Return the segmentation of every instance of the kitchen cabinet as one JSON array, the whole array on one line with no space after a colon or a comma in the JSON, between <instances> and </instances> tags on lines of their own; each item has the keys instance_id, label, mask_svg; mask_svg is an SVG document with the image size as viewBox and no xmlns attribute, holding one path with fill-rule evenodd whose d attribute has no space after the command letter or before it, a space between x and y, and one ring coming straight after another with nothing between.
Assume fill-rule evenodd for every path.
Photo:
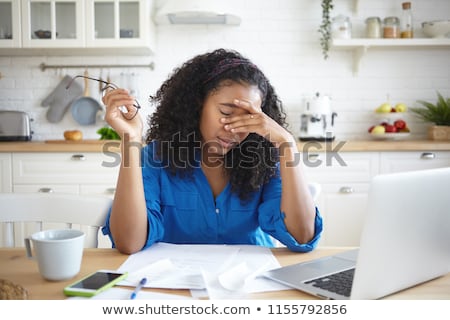
<instances>
[{"instance_id":1,"label":"kitchen cabinet","mask_svg":"<svg viewBox=\"0 0 450 320\"><path fill-rule=\"evenodd\" d=\"M150 46L152 23L151 14L150 16L151 9L150 5L152 1L142 0L87 0L86 33L86 47L99 47L112 48L120 46L128 48Z\"/></svg>"},{"instance_id":2,"label":"kitchen cabinet","mask_svg":"<svg viewBox=\"0 0 450 320\"><path fill-rule=\"evenodd\" d=\"M12 192L12 183L11 154L9 153L0 153L0 192Z\"/></svg>"},{"instance_id":3,"label":"kitchen cabinet","mask_svg":"<svg viewBox=\"0 0 450 320\"><path fill-rule=\"evenodd\" d=\"M409 152L385 152L381 153L380 169L380 173L391 173L409 171L429 169L446 167L450 167L450 151L428 152L421 152L411 151Z\"/></svg>"},{"instance_id":4,"label":"kitchen cabinet","mask_svg":"<svg viewBox=\"0 0 450 320\"><path fill-rule=\"evenodd\" d=\"M22 0L22 44L24 48L63 48L83 47L85 41L84 36L84 24L82 20L84 13L84 0Z\"/></svg>"},{"instance_id":5,"label":"kitchen cabinet","mask_svg":"<svg viewBox=\"0 0 450 320\"><path fill-rule=\"evenodd\" d=\"M113 195L119 169L119 164L116 158L106 154L89 152L83 153L57 152L39 153L12 153L12 170L13 192L56 192L82 194Z\"/></svg>"},{"instance_id":6,"label":"kitchen cabinet","mask_svg":"<svg viewBox=\"0 0 450 320\"><path fill-rule=\"evenodd\" d=\"M375 175L446 167L450 167L450 151L382 151L378 152L339 152L342 162L330 161L332 155L328 155L324 152L312 153L307 154L307 161L304 161L305 170L308 181L321 183L322 191L317 204L324 218L324 230L322 239L320 243L321 246L358 246L368 202L368 194L371 180Z\"/></svg>"},{"instance_id":7,"label":"kitchen cabinet","mask_svg":"<svg viewBox=\"0 0 450 320\"><path fill-rule=\"evenodd\" d=\"M20 17L20 2L16 0L0 0L0 48L13 48L21 46L21 30L20 19L17 17Z\"/></svg>"},{"instance_id":8,"label":"kitchen cabinet","mask_svg":"<svg viewBox=\"0 0 450 320\"><path fill-rule=\"evenodd\" d=\"M307 153L306 159L303 161L307 178L311 182L321 183L322 191L317 204L324 220L324 230L320 245L325 246L356 246L358 245L366 210L368 191L371 178L378 173L379 167L379 154L376 152L347 152L335 153L319 152L315 153Z\"/></svg>"},{"instance_id":9,"label":"kitchen cabinet","mask_svg":"<svg viewBox=\"0 0 450 320\"><path fill-rule=\"evenodd\" d=\"M115 54L122 53L147 55L153 53L155 28L151 18L153 5L153 0L21 0L21 2L0 0L0 8L9 9L11 15L9 24L16 25L17 37L13 37L14 42L0 39L0 48L10 48L11 50L1 50L0 54L7 55L14 53L25 55L45 51L46 54L103 54Z\"/></svg>"}]
</instances>

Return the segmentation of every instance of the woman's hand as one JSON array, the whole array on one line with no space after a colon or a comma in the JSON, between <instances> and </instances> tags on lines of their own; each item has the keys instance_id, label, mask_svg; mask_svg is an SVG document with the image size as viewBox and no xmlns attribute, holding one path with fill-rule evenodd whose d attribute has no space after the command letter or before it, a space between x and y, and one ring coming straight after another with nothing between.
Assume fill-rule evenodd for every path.
<instances>
[{"instance_id":1,"label":"woman's hand","mask_svg":"<svg viewBox=\"0 0 450 320\"><path fill-rule=\"evenodd\" d=\"M232 103L247 112L247 113L235 116L221 118L221 123L223 123L225 130L235 133L255 133L264 137L271 142L277 147L279 147L286 142L294 142L292 135L275 121L267 115L260 109L252 105L250 102L236 99Z\"/></svg>"},{"instance_id":2,"label":"woman's hand","mask_svg":"<svg viewBox=\"0 0 450 320\"><path fill-rule=\"evenodd\" d=\"M108 90L102 99L102 100L106 107L106 112L105 119L110 126L120 135L123 141L125 136L131 141L137 141L141 142L143 126L139 113L131 120L126 119L122 113L121 108L125 108L130 112L136 112L135 105L135 98L131 96L127 90L119 88L119 89Z\"/></svg>"}]
</instances>

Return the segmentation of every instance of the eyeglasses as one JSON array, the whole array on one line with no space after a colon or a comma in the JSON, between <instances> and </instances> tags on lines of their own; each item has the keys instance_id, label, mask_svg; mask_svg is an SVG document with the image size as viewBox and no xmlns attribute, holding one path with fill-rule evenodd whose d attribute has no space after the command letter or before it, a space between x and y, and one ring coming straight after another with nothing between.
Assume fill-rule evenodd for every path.
<instances>
[{"instance_id":1,"label":"eyeglasses","mask_svg":"<svg viewBox=\"0 0 450 320\"><path fill-rule=\"evenodd\" d=\"M113 83L109 82L99 79L81 75L75 75L71 80L66 87L67 90L72 84L76 78L83 78L96 81L105 84L105 85L102 89L101 87L102 97L103 97L109 88L110 89L118 89L119 87ZM133 104L134 108L133 110L129 110L124 106L119 107L120 111L121 111L124 118L128 120L131 120L135 118L138 113L138 112L141 107L138 101L136 100L135 99L135 104Z\"/></svg>"}]
</instances>

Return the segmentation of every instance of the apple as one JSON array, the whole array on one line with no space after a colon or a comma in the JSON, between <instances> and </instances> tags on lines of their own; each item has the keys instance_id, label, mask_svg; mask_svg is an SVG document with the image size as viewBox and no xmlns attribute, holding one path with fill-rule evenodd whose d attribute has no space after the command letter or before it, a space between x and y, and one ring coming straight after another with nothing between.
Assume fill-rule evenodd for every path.
<instances>
[{"instance_id":1,"label":"apple","mask_svg":"<svg viewBox=\"0 0 450 320\"><path fill-rule=\"evenodd\" d=\"M376 110L377 113L390 113L392 108L391 104L386 102L386 103L381 104Z\"/></svg>"},{"instance_id":2,"label":"apple","mask_svg":"<svg viewBox=\"0 0 450 320\"><path fill-rule=\"evenodd\" d=\"M393 125L389 124L384 127L385 128L385 132L388 133L393 133L397 132L397 128Z\"/></svg>"},{"instance_id":3,"label":"apple","mask_svg":"<svg viewBox=\"0 0 450 320\"><path fill-rule=\"evenodd\" d=\"M376 127L375 125L371 132L373 134L384 134L386 131L384 126L380 125L376 125Z\"/></svg>"},{"instance_id":4,"label":"apple","mask_svg":"<svg viewBox=\"0 0 450 320\"><path fill-rule=\"evenodd\" d=\"M397 103L395 106L396 113L397 112L406 112L407 108L406 104L402 103Z\"/></svg>"},{"instance_id":5,"label":"apple","mask_svg":"<svg viewBox=\"0 0 450 320\"><path fill-rule=\"evenodd\" d=\"M394 121L394 125L397 129L401 130L399 129L402 129L406 127L406 122L403 120L399 120L401 119Z\"/></svg>"},{"instance_id":6,"label":"apple","mask_svg":"<svg viewBox=\"0 0 450 320\"><path fill-rule=\"evenodd\" d=\"M397 112L396 108L392 107L390 111L391 113L396 112Z\"/></svg>"}]
</instances>

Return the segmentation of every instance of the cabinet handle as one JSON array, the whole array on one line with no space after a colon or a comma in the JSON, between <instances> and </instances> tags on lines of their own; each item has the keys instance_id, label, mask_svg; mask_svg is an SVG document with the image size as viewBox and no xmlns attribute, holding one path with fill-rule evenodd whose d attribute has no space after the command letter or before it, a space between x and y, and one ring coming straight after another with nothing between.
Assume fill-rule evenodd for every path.
<instances>
[{"instance_id":1,"label":"cabinet handle","mask_svg":"<svg viewBox=\"0 0 450 320\"><path fill-rule=\"evenodd\" d=\"M71 159L75 161L82 161L86 160L86 157L84 155L80 154L75 154L73 155L72 155Z\"/></svg>"},{"instance_id":2,"label":"cabinet handle","mask_svg":"<svg viewBox=\"0 0 450 320\"><path fill-rule=\"evenodd\" d=\"M110 194L114 194L116 190L116 188L107 188L106 191L106 193Z\"/></svg>"},{"instance_id":3,"label":"cabinet handle","mask_svg":"<svg viewBox=\"0 0 450 320\"><path fill-rule=\"evenodd\" d=\"M341 187L339 190L339 193L345 194L349 194L354 192L354 189L353 188L348 186L343 186L345 187Z\"/></svg>"},{"instance_id":4,"label":"cabinet handle","mask_svg":"<svg viewBox=\"0 0 450 320\"><path fill-rule=\"evenodd\" d=\"M430 160L435 158L435 154L430 152L425 152L421 154L420 158L423 159Z\"/></svg>"},{"instance_id":5,"label":"cabinet handle","mask_svg":"<svg viewBox=\"0 0 450 320\"><path fill-rule=\"evenodd\" d=\"M52 193L54 192L52 188L44 187L45 188L40 188L38 191L38 192L43 193Z\"/></svg>"}]
</instances>

